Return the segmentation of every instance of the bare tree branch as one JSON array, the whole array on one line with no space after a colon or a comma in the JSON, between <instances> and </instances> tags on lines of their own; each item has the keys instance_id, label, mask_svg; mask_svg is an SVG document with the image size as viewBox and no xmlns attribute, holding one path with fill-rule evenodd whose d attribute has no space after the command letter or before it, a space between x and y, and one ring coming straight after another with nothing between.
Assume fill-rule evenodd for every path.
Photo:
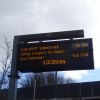
<instances>
[{"instance_id":1,"label":"bare tree branch","mask_svg":"<svg viewBox=\"0 0 100 100\"><path fill-rule=\"evenodd\" d=\"M36 82L37 86L50 85L55 85L55 81L56 81L55 77L55 73L53 72L49 72L51 73L44 73L36 74L36 77L33 73L33 75L29 75L25 78L23 78L25 79L21 81L20 84L22 87L34 87L34 81L36 78ZM57 84L63 84L76 82L72 79L70 78L64 79L66 78L62 78L64 77L60 75L60 77L58 74L57 80Z\"/></svg>"},{"instance_id":2,"label":"bare tree branch","mask_svg":"<svg viewBox=\"0 0 100 100\"><path fill-rule=\"evenodd\" d=\"M9 70L10 72L11 62L11 58L12 50L11 45L7 38L5 36L4 39L4 46L2 47L0 46L1 47L0 50L1 48L3 52L1 53L3 53L1 57L0 58L0 69L1 67L0 74L1 72L0 77L0 89L7 87L8 83L8 76L7 78L8 74Z\"/></svg>"}]
</instances>

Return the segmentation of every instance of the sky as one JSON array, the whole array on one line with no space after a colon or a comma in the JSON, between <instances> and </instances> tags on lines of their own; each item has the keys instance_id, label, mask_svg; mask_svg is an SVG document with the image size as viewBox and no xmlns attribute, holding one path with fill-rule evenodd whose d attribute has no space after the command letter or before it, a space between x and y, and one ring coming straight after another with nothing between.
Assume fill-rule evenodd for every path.
<instances>
[{"instance_id":1,"label":"sky","mask_svg":"<svg viewBox=\"0 0 100 100\"><path fill-rule=\"evenodd\" d=\"M100 72L100 65L99 61L100 53L100 44L99 46L100 41L99 36L100 38L100 28L99 30L100 24L100 0L0 0L0 46L3 46L3 37L6 36L12 42L15 35L34 34L39 33L43 33L61 31L65 31L78 30L83 29L84 31L85 38L93 38L93 47L94 59L94 63L95 69L93 70L88 70L74 71L70 71L62 72L64 76L64 77L68 77L73 78L73 79L79 81L77 82L93 81L97 81L99 80Z\"/></svg>"}]
</instances>

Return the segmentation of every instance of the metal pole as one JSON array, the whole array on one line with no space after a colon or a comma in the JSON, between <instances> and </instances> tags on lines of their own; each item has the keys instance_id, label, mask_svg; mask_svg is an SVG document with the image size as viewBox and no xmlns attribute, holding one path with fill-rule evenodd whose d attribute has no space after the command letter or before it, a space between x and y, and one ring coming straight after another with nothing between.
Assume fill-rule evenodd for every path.
<instances>
[{"instance_id":1,"label":"metal pole","mask_svg":"<svg viewBox=\"0 0 100 100\"><path fill-rule=\"evenodd\" d=\"M93 85L94 84L91 84L92 94L92 98L94 96Z\"/></svg>"},{"instance_id":2,"label":"metal pole","mask_svg":"<svg viewBox=\"0 0 100 100\"><path fill-rule=\"evenodd\" d=\"M55 100L57 100L57 70L55 73Z\"/></svg>"},{"instance_id":3,"label":"metal pole","mask_svg":"<svg viewBox=\"0 0 100 100\"><path fill-rule=\"evenodd\" d=\"M16 59L17 53L16 55L17 51L17 47L18 41L15 37L14 39L13 48L12 59L11 68L11 72L9 76L8 77L10 78L9 87L8 100L17 100L17 83L18 77L19 79L18 73L16 69Z\"/></svg>"},{"instance_id":4,"label":"metal pole","mask_svg":"<svg viewBox=\"0 0 100 100\"><path fill-rule=\"evenodd\" d=\"M33 100L35 100L36 90L36 75L35 73L34 85L34 95Z\"/></svg>"},{"instance_id":5,"label":"metal pole","mask_svg":"<svg viewBox=\"0 0 100 100\"><path fill-rule=\"evenodd\" d=\"M80 86L79 85L80 90L79 88L80 91L80 95L79 99L81 100L82 93L81 90L82 92L81 87L81 83L79 84Z\"/></svg>"}]
</instances>

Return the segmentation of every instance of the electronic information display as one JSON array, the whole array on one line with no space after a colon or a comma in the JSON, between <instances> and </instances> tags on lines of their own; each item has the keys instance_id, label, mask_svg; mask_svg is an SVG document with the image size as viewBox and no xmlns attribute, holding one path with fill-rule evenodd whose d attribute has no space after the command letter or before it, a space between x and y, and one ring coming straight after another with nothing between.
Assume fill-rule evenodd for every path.
<instances>
[{"instance_id":1,"label":"electronic information display","mask_svg":"<svg viewBox=\"0 0 100 100\"><path fill-rule=\"evenodd\" d=\"M78 39L76 40L72 40L58 41L48 42L34 43L18 44L17 49L17 70L23 72L37 72L54 71L72 70L79 70L92 69L94 68L93 55L92 39Z\"/></svg>"}]
</instances>

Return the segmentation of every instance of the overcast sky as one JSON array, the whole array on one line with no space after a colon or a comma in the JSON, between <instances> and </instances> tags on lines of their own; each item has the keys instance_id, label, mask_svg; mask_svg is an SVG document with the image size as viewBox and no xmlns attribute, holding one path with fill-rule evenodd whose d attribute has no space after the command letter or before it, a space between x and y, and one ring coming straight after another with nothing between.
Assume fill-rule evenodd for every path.
<instances>
[{"instance_id":1,"label":"overcast sky","mask_svg":"<svg viewBox=\"0 0 100 100\"><path fill-rule=\"evenodd\" d=\"M96 70L90 71L78 71L68 72L65 74L64 74L66 78L68 76L81 81L90 81L90 79L93 80L99 80L96 75L99 75L100 67L99 59L100 55L100 44L99 46L100 41L99 37L100 37L100 13L100 0L0 0L0 42L2 46L2 44L3 36L6 35L9 39L12 42L14 35L32 34L39 33L59 31L64 31L77 30L84 29L84 32L85 38L93 38L94 53L95 69Z\"/></svg>"}]
</instances>

